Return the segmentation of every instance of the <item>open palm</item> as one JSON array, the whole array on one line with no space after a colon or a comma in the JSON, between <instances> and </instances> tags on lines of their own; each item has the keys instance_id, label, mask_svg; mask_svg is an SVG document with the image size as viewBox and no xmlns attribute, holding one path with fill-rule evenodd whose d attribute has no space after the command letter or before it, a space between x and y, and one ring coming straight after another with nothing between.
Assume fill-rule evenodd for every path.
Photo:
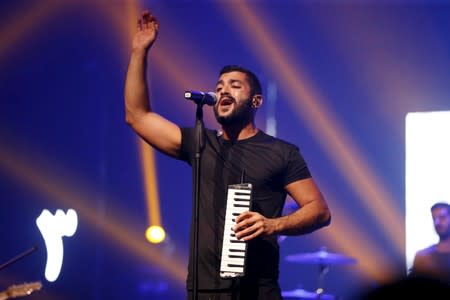
<instances>
[{"instance_id":1,"label":"open palm","mask_svg":"<svg viewBox=\"0 0 450 300\"><path fill-rule=\"evenodd\" d=\"M153 17L148 11L144 11L141 17L138 21L138 30L133 38L132 45L133 49L148 49L153 44L156 39L158 31L159 25L155 17Z\"/></svg>"}]
</instances>

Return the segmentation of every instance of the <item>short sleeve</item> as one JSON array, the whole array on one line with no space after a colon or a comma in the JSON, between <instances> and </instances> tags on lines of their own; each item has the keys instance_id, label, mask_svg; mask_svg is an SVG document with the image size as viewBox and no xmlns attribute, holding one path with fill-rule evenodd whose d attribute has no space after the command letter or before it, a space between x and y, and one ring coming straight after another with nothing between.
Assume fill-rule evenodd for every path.
<instances>
[{"instance_id":1,"label":"short sleeve","mask_svg":"<svg viewBox=\"0 0 450 300\"><path fill-rule=\"evenodd\" d=\"M181 128L181 130L182 138L180 150L180 155L179 159L184 161L190 164L191 166L194 153L194 134L193 136L194 130L191 128L185 128L187 127Z\"/></svg>"},{"instance_id":2,"label":"short sleeve","mask_svg":"<svg viewBox=\"0 0 450 300\"><path fill-rule=\"evenodd\" d=\"M307 165L303 157L300 152L299 148L293 145L290 145L287 154L286 174L284 182L284 186L285 186L293 182L311 177L311 174Z\"/></svg>"}]
</instances>

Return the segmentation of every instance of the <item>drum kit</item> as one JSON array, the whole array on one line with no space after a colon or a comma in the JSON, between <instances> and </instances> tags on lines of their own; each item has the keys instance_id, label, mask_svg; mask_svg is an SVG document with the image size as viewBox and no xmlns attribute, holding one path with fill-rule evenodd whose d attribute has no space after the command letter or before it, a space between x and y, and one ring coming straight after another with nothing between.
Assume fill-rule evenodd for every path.
<instances>
[{"instance_id":1,"label":"drum kit","mask_svg":"<svg viewBox=\"0 0 450 300\"><path fill-rule=\"evenodd\" d=\"M319 270L318 287L315 292L312 292L301 289L297 289L288 291L282 291L282 295L284 299L304 299L337 300L338 298L334 295L325 293L324 288L324 278L329 270L329 266L334 265L352 264L357 262L357 260L351 257L342 254L329 252L325 247L321 247L319 251L289 255L285 259L289 262L305 264L314 264L319 266Z\"/></svg>"}]
</instances>

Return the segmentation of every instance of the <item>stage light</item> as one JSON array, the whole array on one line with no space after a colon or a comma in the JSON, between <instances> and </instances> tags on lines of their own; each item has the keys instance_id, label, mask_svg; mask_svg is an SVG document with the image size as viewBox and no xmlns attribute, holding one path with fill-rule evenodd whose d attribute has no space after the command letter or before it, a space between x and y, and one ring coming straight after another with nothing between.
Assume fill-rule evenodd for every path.
<instances>
[{"instance_id":1,"label":"stage light","mask_svg":"<svg viewBox=\"0 0 450 300\"><path fill-rule=\"evenodd\" d=\"M163 228L159 226L152 226L148 227L145 233L145 235L148 241L151 243L157 244L163 242L165 239L166 234Z\"/></svg>"}]
</instances>

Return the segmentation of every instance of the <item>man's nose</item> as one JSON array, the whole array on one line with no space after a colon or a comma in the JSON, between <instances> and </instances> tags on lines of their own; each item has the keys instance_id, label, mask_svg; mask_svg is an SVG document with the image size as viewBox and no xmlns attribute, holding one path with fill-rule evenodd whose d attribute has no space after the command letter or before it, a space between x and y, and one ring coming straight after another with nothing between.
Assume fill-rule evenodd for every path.
<instances>
[{"instance_id":1,"label":"man's nose","mask_svg":"<svg viewBox=\"0 0 450 300\"><path fill-rule=\"evenodd\" d=\"M225 86L221 89L220 94L220 96L226 95L230 95L230 88L226 86Z\"/></svg>"}]
</instances>

